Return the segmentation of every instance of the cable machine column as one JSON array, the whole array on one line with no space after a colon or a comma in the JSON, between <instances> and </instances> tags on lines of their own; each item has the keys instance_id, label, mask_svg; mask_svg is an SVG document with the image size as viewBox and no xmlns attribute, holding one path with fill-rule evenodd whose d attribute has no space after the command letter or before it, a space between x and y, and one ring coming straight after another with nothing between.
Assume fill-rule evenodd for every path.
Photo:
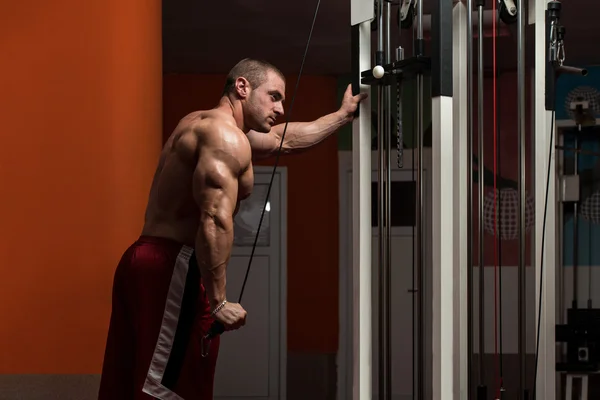
<instances>
[{"instance_id":1,"label":"cable machine column","mask_svg":"<svg viewBox=\"0 0 600 400\"><path fill-rule=\"evenodd\" d=\"M473 161L474 149L474 142L473 137L474 131L473 82L473 0L467 0L467 155L468 159L467 164L467 240L468 244L467 259L467 300L468 306L467 337L468 357L469 357L467 369L468 383L468 398L473 400L474 396L473 390L474 386L473 358L474 354L474 276L473 272L474 226L473 187L474 165Z\"/></svg>"},{"instance_id":2,"label":"cable machine column","mask_svg":"<svg viewBox=\"0 0 600 400\"><path fill-rule=\"evenodd\" d=\"M391 336L390 289L390 199L389 183L391 159L390 154L390 134L391 126L389 121L390 99L390 86L379 84L377 88L377 119L378 159L378 227L379 252L378 256L379 276L379 321L378 386L379 400L391 400L391 351L390 340ZM389 3L383 0L378 0L377 4L378 26L378 34L376 58L376 65L386 65L389 61L390 37L389 33L390 23L390 12Z\"/></svg>"},{"instance_id":3,"label":"cable machine column","mask_svg":"<svg viewBox=\"0 0 600 400\"><path fill-rule=\"evenodd\" d=\"M467 19L467 10L465 2L456 2L453 8L453 62L453 117L454 185L454 280L455 284L454 297L454 320L455 348L454 357L458 359L454 373L454 399L461 400L469 398L468 374L468 366L470 359L468 348L468 286L467 279L470 259L468 255L470 248L468 242L468 228L469 219L464 216L471 214L468 205L468 192L467 187L470 176L472 158L468 148L468 105L467 64L468 60L467 47L468 28Z\"/></svg>"},{"instance_id":4,"label":"cable machine column","mask_svg":"<svg viewBox=\"0 0 600 400\"><path fill-rule=\"evenodd\" d=\"M518 111L517 115L518 127L517 131L518 139L518 169L519 217L518 221L519 243L518 280L518 328L519 382L519 395L522 400L528 400L528 391L526 385L526 299L525 295L526 291L525 239L526 219L525 213L526 191L525 151L526 146L525 127L526 122L525 103L525 29L526 19L524 1L517 1L517 71L517 105Z\"/></svg>"},{"instance_id":5,"label":"cable machine column","mask_svg":"<svg viewBox=\"0 0 600 400\"><path fill-rule=\"evenodd\" d=\"M416 82L417 86L416 95L416 104L417 116L416 120L417 148L417 171L416 188L417 192L416 201L416 234L417 238L416 243L417 291L417 333L416 337L417 343L417 364L418 368L417 381L417 392L419 400L424 400L425 384L424 385L425 366L424 290L425 286L424 281L423 244L424 240L423 229L423 139L424 132L423 125L423 108L424 104L423 83L424 76L421 70L416 75ZM416 58L424 56L423 21L423 0L417 0L417 15L415 48L414 52Z\"/></svg>"},{"instance_id":6,"label":"cable machine column","mask_svg":"<svg viewBox=\"0 0 600 400\"><path fill-rule=\"evenodd\" d=\"M373 341L372 330L372 235L371 212L372 207L371 190L372 179L371 150L371 103L370 99L361 102L357 111L357 116L352 125L352 269L349 288L353 291L350 297L352 329L351 340L352 356L350 362L352 370L351 382L346 382L343 388L352 391L345 396L354 400L370 400L372 396L372 345ZM374 0L351 0L352 70L352 86L353 94L366 93L371 97L371 87L360 82L361 71L372 68L371 33L371 23L374 18Z\"/></svg>"},{"instance_id":7,"label":"cable machine column","mask_svg":"<svg viewBox=\"0 0 600 400\"><path fill-rule=\"evenodd\" d=\"M483 52L484 31L483 27L484 19L484 12L485 0L476 0L478 20L478 45L477 62L478 94L477 98L478 106L478 112L477 116L478 126L478 154L477 158L478 172L478 270L479 274L478 297L478 308L479 320L478 328L479 350L479 369L477 393L477 400L482 400L487 399L487 389L484 370L485 352L485 273L484 256L485 252L484 239L484 197L485 189L484 174L485 170L484 143L484 85Z\"/></svg>"},{"instance_id":8,"label":"cable machine column","mask_svg":"<svg viewBox=\"0 0 600 400\"><path fill-rule=\"evenodd\" d=\"M454 335L454 313L455 309L454 292L457 288L454 278L454 243L453 239L454 225L453 215L454 211L454 177L456 161L453 150L453 19L452 14L453 0L432 0L431 32L431 100L432 104L431 193L431 241L432 245L431 258L431 292L432 312L431 335L432 339L431 374L431 398L438 400L454 400L454 350L460 337Z\"/></svg>"}]
</instances>

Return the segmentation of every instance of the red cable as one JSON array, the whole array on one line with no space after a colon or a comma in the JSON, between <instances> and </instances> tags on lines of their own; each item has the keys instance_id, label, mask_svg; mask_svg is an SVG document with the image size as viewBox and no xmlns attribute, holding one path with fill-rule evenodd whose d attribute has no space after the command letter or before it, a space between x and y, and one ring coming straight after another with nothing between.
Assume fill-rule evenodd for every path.
<instances>
[{"instance_id":1,"label":"red cable","mask_svg":"<svg viewBox=\"0 0 600 400\"><path fill-rule=\"evenodd\" d=\"M494 193L494 328L495 365L497 398L500 398L500 380L498 368L498 330L497 323L498 319L497 290L498 285L497 281L498 273L498 253L497 242L498 238L497 217L497 125L496 121L497 117L496 96L496 1L492 0L492 34L493 56L493 140L494 162L493 168L494 172L494 183L493 187Z\"/></svg>"}]
</instances>

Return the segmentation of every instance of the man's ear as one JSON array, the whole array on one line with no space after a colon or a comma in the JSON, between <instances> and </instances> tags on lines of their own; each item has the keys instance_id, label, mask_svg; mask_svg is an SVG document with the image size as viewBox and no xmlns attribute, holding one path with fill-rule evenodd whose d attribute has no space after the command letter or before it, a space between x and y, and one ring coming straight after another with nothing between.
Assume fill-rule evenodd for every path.
<instances>
[{"instance_id":1,"label":"man's ear","mask_svg":"<svg viewBox=\"0 0 600 400\"><path fill-rule=\"evenodd\" d=\"M249 96L250 90L251 89L248 80L242 77L240 77L236 79L235 85L236 91L239 97L241 98L245 98Z\"/></svg>"}]
</instances>

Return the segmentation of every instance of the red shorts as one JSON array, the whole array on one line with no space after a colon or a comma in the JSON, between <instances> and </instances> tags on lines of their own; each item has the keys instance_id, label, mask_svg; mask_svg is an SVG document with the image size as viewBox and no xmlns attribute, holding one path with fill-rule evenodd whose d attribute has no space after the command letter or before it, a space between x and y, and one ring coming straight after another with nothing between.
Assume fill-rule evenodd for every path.
<instances>
[{"instance_id":1,"label":"red shorts","mask_svg":"<svg viewBox=\"0 0 600 400\"><path fill-rule=\"evenodd\" d=\"M142 235L123 255L114 275L112 299L112 311L104 359L98 400L179 399L209 400L213 398L214 375L219 345L219 337L214 338L202 356L202 337L208 330L213 321L192 248L170 240Z\"/></svg>"}]
</instances>

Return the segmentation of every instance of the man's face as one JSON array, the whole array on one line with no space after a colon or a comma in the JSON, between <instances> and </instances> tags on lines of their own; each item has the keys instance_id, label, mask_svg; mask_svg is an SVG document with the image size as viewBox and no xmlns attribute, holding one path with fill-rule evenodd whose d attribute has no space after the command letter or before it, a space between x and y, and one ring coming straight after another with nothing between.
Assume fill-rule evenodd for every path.
<instances>
[{"instance_id":1,"label":"man's face","mask_svg":"<svg viewBox=\"0 0 600 400\"><path fill-rule=\"evenodd\" d=\"M276 124L276 119L284 114L283 103L285 99L285 83L277 74L272 71L268 71L266 80L263 84L251 91L246 103L246 126L255 131L266 133L270 132L272 126Z\"/></svg>"}]
</instances>

